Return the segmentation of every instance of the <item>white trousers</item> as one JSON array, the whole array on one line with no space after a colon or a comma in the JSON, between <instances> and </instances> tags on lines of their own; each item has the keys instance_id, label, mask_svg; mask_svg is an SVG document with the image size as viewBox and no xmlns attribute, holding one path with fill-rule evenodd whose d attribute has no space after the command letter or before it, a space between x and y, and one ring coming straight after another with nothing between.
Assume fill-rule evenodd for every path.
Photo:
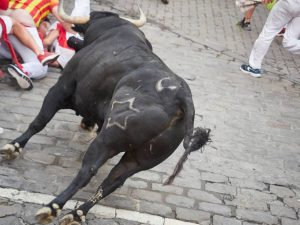
<instances>
[{"instance_id":1,"label":"white trousers","mask_svg":"<svg viewBox=\"0 0 300 225\"><path fill-rule=\"evenodd\" d=\"M6 27L6 33L8 34L10 33L12 29L12 25L13 23L11 18L7 16L0 15L0 18L3 20ZM1 39L2 35L3 30L1 24L0 26L0 37Z\"/></svg>"},{"instance_id":2,"label":"white trousers","mask_svg":"<svg viewBox=\"0 0 300 225\"><path fill-rule=\"evenodd\" d=\"M249 60L249 65L256 69L261 69L261 65L264 57L266 54L271 43L278 33L286 26L286 30L283 41L283 46L291 52L295 54L300 54L300 0L280 0L274 6L271 10L263 29L258 38L255 42L250 55Z\"/></svg>"},{"instance_id":3,"label":"white trousers","mask_svg":"<svg viewBox=\"0 0 300 225\"><path fill-rule=\"evenodd\" d=\"M71 15L72 16L89 16L90 14L90 0L75 0L74 10L73 8Z\"/></svg>"},{"instance_id":4,"label":"white trousers","mask_svg":"<svg viewBox=\"0 0 300 225\"><path fill-rule=\"evenodd\" d=\"M39 79L45 77L47 73L48 67L49 66L43 66L37 58L36 54L30 49L25 46L13 35L9 35L9 39L11 42L15 50L20 56L22 59L24 63L22 64L24 71L28 73L30 77L30 78ZM39 45L40 49L43 49L43 45L41 39L40 39L36 28L34 27L26 27L26 28L33 37L37 44ZM3 41L1 41L0 48L0 57L2 58L6 58L11 59L11 55L6 45Z\"/></svg>"}]
</instances>

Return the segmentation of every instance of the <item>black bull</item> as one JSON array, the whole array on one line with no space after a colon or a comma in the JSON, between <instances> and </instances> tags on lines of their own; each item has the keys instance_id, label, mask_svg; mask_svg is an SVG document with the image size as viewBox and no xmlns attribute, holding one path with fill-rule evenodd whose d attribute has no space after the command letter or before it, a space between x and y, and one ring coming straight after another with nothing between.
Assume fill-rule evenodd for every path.
<instances>
[{"instance_id":1,"label":"black bull","mask_svg":"<svg viewBox=\"0 0 300 225\"><path fill-rule=\"evenodd\" d=\"M184 80L172 72L152 51L152 47L141 31L131 23L120 18L116 14L105 12L93 12L89 22L84 25L85 31L84 47L69 62L58 81L49 91L44 100L41 110L24 134L2 148L1 153L8 157L16 156L34 134L42 130L59 109L72 109L87 121L98 124L99 133L88 148L82 162L82 166L77 175L68 187L52 201L38 212L36 217L39 223L45 224L50 222L58 215L65 204L79 189L84 187L108 159L124 151L123 156L100 185L95 194L81 206L62 218L61 225L74 225L83 222L87 213L97 202L108 195L123 184L127 178L138 172L152 168L162 162L175 151L184 138L185 151L168 183L170 183L181 168L189 153L202 147L209 139L209 130L198 128L194 129L194 108L190 88Z\"/></svg>"}]
</instances>

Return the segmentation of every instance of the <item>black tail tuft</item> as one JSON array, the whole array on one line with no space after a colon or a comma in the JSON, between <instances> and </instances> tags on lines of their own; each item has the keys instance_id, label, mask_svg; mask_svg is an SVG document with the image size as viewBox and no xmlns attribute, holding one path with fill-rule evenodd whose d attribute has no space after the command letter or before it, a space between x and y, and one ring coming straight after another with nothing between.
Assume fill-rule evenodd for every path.
<instances>
[{"instance_id":1,"label":"black tail tuft","mask_svg":"<svg viewBox=\"0 0 300 225\"><path fill-rule=\"evenodd\" d=\"M188 146L184 146L186 150L189 150L189 153L193 151L194 151L198 150L203 147L206 143L211 141L210 136L211 129L206 129L197 127L196 129L195 127L193 134L192 133L191 137L187 137L188 139Z\"/></svg>"},{"instance_id":2,"label":"black tail tuft","mask_svg":"<svg viewBox=\"0 0 300 225\"><path fill-rule=\"evenodd\" d=\"M182 170L184 162L186 161L189 154L194 151L201 149L206 143L211 141L210 136L210 134L211 130L197 127L198 128L195 128L192 134L188 134L184 141L184 145L185 151L184 153L179 160L174 170L172 175L164 182L164 185L168 185L172 183L175 178L179 173Z\"/></svg>"}]
</instances>

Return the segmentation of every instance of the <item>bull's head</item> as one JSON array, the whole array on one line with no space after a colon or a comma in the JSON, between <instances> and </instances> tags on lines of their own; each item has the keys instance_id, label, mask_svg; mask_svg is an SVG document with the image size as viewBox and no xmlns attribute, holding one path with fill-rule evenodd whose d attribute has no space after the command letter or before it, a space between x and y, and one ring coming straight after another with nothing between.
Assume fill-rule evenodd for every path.
<instances>
[{"instance_id":1,"label":"bull's head","mask_svg":"<svg viewBox=\"0 0 300 225\"><path fill-rule=\"evenodd\" d=\"M60 0L59 3L59 16L65 21L72 24L83 24L87 23L90 19L90 17L88 16L71 16L66 14L64 10L63 4L63 0ZM146 22L146 17L145 15L139 6L138 5L140 13L140 18L137 20L129 18L121 17L119 17L130 22L136 26L139 27L143 26Z\"/></svg>"}]
</instances>

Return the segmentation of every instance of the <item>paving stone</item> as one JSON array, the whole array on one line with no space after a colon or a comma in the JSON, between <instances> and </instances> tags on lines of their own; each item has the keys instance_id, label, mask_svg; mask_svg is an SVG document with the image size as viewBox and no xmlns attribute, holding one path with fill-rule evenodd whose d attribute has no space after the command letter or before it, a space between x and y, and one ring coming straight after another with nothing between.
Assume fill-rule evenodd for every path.
<instances>
[{"instance_id":1,"label":"paving stone","mask_svg":"<svg viewBox=\"0 0 300 225\"><path fill-rule=\"evenodd\" d=\"M14 188L19 189L22 185L24 181L22 177L12 177L0 176L0 187Z\"/></svg>"},{"instance_id":2,"label":"paving stone","mask_svg":"<svg viewBox=\"0 0 300 225\"><path fill-rule=\"evenodd\" d=\"M13 225L11 224L16 225L23 225L19 219L18 217L12 216L7 216L9 217L0 218L0 224L2 225L6 225L10 224Z\"/></svg>"},{"instance_id":3,"label":"paving stone","mask_svg":"<svg viewBox=\"0 0 300 225\"><path fill-rule=\"evenodd\" d=\"M236 212L236 217L239 219L247 220L260 223L271 224L278 224L278 218L274 216L273 217L270 213L266 212L255 211L242 209L237 209Z\"/></svg>"},{"instance_id":4,"label":"paving stone","mask_svg":"<svg viewBox=\"0 0 300 225\"><path fill-rule=\"evenodd\" d=\"M230 205L237 206L243 208L258 210L263 211L269 211L267 203L264 201L263 201L256 199L251 198L253 197L241 195L238 194L232 201L225 200L226 205Z\"/></svg>"},{"instance_id":5,"label":"paving stone","mask_svg":"<svg viewBox=\"0 0 300 225\"><path fill-rule=\"evenodd\" d=\"M232 215L232 211L230 207L224 205L209 203L204 202L200 202L199 205L199 209L205 211L226 216L230 216Z\"/></svg>"},{"instance_id":6,"label":"paving stone","mask_svg":"<svg viewBox=\"0 0 300 225\"><path fill-rule=\"evenodd\" d=\"M137 210L138 204L139 204L137 200L130 198L129 198L126 196L120 196L112 194L101 200L101 204L107 206L124 209L130 210L134 210L133 211Z\"/></svg>"},{"instance_id":7,"label":"paving stone","mask_svg":"<svg viewBox=\"0 0 300 225\"><path fill-rule=\"evenodd\" d=\"M201 179L207 181L219 183L224 183L228 181L228 178L225 176L217 174L205 172L202 172L201 175Z\"/></svg>"},{"instance_id":8,"label":"paving stone","mask_svg":"<svg viewBox=\"0 0 300 225\"><path fill-rule=\"evenodd\" d=\"M273 194L266 193L255 190L247 189L241 189L241 190L240 194L245 196L249 198L250 199L254 199L266 202L268 202L268 203L277 199L277 197Z\"/></svg>"},{"instance_id":9,"label":"paving stone","mask_svg":"<svg viewBox=\"0 0 300 225\"><path fill-rule=\"evenodd\" d=\"M300 207L300 199L298 198L284 198L284 203L288 205L290 207L299 209Z\"/></svg>"},{"instance_id":10,"label":"paving stone","mask_svg":"<svg viewBox=\"0 0 300 225\"><path fill-rule=\"evenodd\" d=\"M214 215L213 218L213 224L216 225L242 225L242 221L232 218L225 217L217 215Z\"/></svg>"},{"instance_id":11,"label":"paving stone","mask_svg":"<svg viewBox=\"0 0 300 225\"><path fill-rule=\"evenodd\" d=\"M200 222L210 221L210 213L201 211L177 207L176 209L176 213L177 219L182 220L186 220L202 223Z\"/></svg>"},{"instance_id":12,"label":"paving stone","mask_svg":"<svg viewBox=\"0 0 300 225\"><path fill-rule=\"evenodd\" d=\"M214 203L221 204L222 202L219 198L212 194L204 191L191 189L191 190L188 191L188 196L190 197L201 201Z\"/></svg>"},{"instance_id":13,"label":"paving stone","mask_svg":"<svg viewBox=\"0 0 300 225\"><path fill-rule=\"evenodd\" d=\"M125 185L131 187L139 189L144 189L148 187L148 183L144 181L140 180L127 179Z\"/></svg>"},{"instance_id":14,"label":"paving stone","mask_svg":"<svg viewBox=\"0 0 300 225\"><path fill-rule=\"evenodd\" d=\"M232 195L236 195L236 187L228 185L215 183L206 183L205 186L205 190L208 191L215 192L219 193Z\"/></svg>"},{"instance_id":15,"label":"paving stone","mask_svg":"<svg viewBox=\"0 0 300 225\"><path fill-rule=\"evenodd\" d=\"M260 225L256 223L255 223L243 222L243 225Z\"/></svg>"},{"instance_id":16,"label":"paving stone","mask_svg":"<svg viewBox=\"0 0 300 225\"><path fill-rule=\"evenodd\" d=\"M294 197L295 195L295 193L291 190L289 188L273 185L271 185L270 188L270 192L273 193L282 198L287 197Z\"/></svg>"},{"instance_id":17,"label":"paving stone","mask_svg":"<svg viewBox=\"0 0 300 225\"><path fill-rule=\"evenodd\" d=\"M169 196L168 194L165 200L168 203L173 204L177 206L191 208L194 206L195 200L193 199L181 196L169 194Z\"/></svg>"},{"instance_id":18,"label":"paving stone","mask_svg":"<svg viewBox=\"0 0 300 225\"><path fill-rule=\"evenodd\" d=\"M201 189L202 184L202 180L201 182L200 177L199 179L194 177L187 177L183 178L179 177L175 177L177 178L173 181L173 185L175 185L181 187L192 188L197 189ZM165 178L164 180L166 180Z\"/></svg>"},{"instance_id":19,"label":"paving stone","mask_svg":"<svg viewBox=\"0 0 300 225\"><path fill-rule=\"evenodd\" d=\"M279 217L285 217L295 219L297 219L297 216L295 210L292 209L287 207L276 205L270 204L270 208L271 214Z\"/></svg>"},{"instance_id":20,"label":"paving stone","mask_svg":"<svg viewBox=\"0 0 300 225\"><path fill-rule=\"evenodd\" d=\"M300 225L300 220L295 220L287 218L282 218L281 221L282 221L282 225Z\"/></svg>"},{"instance_id":21,"label":"paving stone","mask_svg":"<svg viewBox=\"0 0 300 225\"><path fill-rule=\"evenodd\" d=\"M161 202L162 198L162 197L161 193L151 191L143 190L135 189L137 190L133 190L132 195L132 197L135 197L143 199L150 201L159 202Z\"/></svg>"},{"instance_id":22,"label":"paving stone","mask_svg":"<svg viewBox=\"0 0 300 225\"><path fill-rule=\"evenodd\" d=\"M4 205L0 205L0 218L8 216L18 216L20 211L21 207L20 205L9 205L11 206Z\"/></svg>"},{"instance_id":23,"label":"paving stone","mask_svg":"<svg viewBox=\"0 0 300 225\"><path fill-rule=\"evenodd\" d=\"M253 189L260 190L265 190L267 187L264 183L253 180L238 179L234 178L230 178L230 180L231 184L237 187Z\"/></svg>"},{"instance_id":24,"label":"paving stone","mask_svg":"<svg viewBox=\"0 0 300 225\"><path fill-rule=\"evenodd\" d=\"M160 178L159 174L153 172L147 171L142 171L144 172L140 172L134 175L133 178L138 178L143 179L148 181L159 182L161 181L161 176Z\"/></svg>"},{"instance_id":25,"label":"paving stone","mask_svg":"<svg viewBox=\"0 0 300 225\"><path fill-rule=\"evenodd\" d=\"M178 194L179 195L183 193L183 188L174 186L172 185L163 186L162 184L154 183L152 183L152 190L157 191L165 192L170 193Z\"/></svg>"},{"instance_id":26,"label":"paving stone","mask_svg":"<svg viewBox=\"0 0 300 225\"><path fill-rule=\"evenodd\" d=\"M149 214L159 215L165 217L173 217L174 215L173 211L172 211L171 207L167 206L164 204L157 203L151 202L141 201L139 204L139 208L141 211L142 212L151 213Z\"/></svg>"}]
</instances>

